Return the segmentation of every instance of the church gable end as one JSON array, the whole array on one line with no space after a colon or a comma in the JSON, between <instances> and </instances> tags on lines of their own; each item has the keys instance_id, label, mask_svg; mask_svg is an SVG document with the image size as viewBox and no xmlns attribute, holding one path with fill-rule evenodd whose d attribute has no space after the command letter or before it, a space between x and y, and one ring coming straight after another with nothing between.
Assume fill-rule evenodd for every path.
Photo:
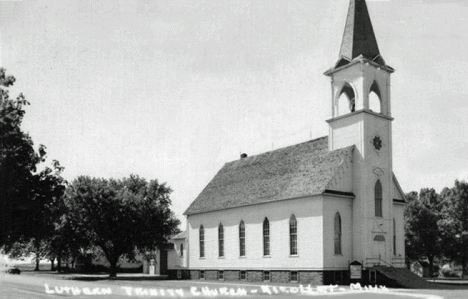
<instances>
[{"instance_id":1,"label":"church gable end","mask_svg":"<svg viewBox=\"0 0 468 299\"><path fill-rule=\"evenodd\" d=\"M352 150L348 155L344 156L342 161L339 167L335 173L333 177L329 182L326 188L328 190L347 192L351 193L353 191L352 188Z\"/></svg>"},{"instance_id":2,"label":"church gable end","mask_svg":"<svg viewBox=\"0 0 468 299\"><path fill-rule=\"evenodd\" d=\"M401 188L395 175L393 173L393 177L392 184L393 182L392 194L393 200L399 202L406 202L405 194Z\"/></svg>"}]
</instances>

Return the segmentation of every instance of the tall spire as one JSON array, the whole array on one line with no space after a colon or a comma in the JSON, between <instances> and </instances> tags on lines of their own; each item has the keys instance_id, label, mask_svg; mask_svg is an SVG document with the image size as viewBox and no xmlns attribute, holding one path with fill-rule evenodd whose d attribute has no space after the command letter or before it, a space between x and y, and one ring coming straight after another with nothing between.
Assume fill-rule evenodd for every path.
<instances>
[{"instance_id":1,"label":"tall spire","mask_svg":"<svg viewBox=\"0 0 468 299\"><path fill-rule=\"evenodd\" d=\"M381 56L379 50L371 21L365 0L350 0L350 2L343 38L340 51L340 58L334 68L337 68L346 64L358 57L362 55L362 57L375 62L381 65L385 65L385 62Z\"/></svg>"}]
</instances>

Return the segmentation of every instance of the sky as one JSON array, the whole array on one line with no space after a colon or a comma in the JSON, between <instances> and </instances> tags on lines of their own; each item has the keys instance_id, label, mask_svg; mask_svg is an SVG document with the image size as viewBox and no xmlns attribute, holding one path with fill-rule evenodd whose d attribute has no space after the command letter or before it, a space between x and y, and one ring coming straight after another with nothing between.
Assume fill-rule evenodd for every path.
<instances>
[{"instance_id":1,"label":"sky","mask_svg":"<svg viewBox=\"0 0 468 299\"><path fill-rule=\"evenodd\" d=\"M11 96L22 92L30 103L22 127L32 138L36 146L43 143L47 148L49 161L56 158L65 168L64 177L70 182L79 175L120 178L133 174L167 183L173 189L172 198L174 212L182 220L184 211L225 163L238 159L241 153L253 155L328 135L328 124L324 121L331 117L331 90L329 78L322 74L337 62L349 0L206 0L76 1L0 1L0 65L17 78ZM397 70L392 76L391 94L393 123L393 170L405 192L430 187L439 192L457 179L468 180L468 29L468 0L366 0L381 53L387 64Z\"/></svg>"}]
</instances>

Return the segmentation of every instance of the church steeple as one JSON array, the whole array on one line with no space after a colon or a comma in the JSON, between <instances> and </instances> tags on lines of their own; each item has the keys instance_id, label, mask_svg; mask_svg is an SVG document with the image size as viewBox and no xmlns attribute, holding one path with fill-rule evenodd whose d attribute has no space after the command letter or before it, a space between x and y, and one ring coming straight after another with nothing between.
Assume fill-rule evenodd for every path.
<instances>
[{"instance_id":1,"label":"church steeple","mask_svg":"<svg viewBox=\"0 0 468 299\"><path fill-rule=\"evenodd\" d=\"M385 62L380 53L379 49L365 0L350 0L350 3L347 16L342 42L340 50L339 59L333 68L328 71L329 72L340 67L348 64L352 61L358 58L363 58L376 63L382 66L385 66Z\"/></svg>"}]
</instances>

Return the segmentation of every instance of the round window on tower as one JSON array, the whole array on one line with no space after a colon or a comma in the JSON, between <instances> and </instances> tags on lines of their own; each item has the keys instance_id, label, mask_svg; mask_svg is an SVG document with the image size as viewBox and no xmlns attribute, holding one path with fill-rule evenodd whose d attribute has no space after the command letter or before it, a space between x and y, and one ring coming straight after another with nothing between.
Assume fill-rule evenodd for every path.
<instances>
[{"instance_id":1,"label":"round window on tower","mask_svg":"<svg viewBox=\"0 0 468 299\"><path fill-rule=\"evenodd\" d=\"M382 148L382 141L380 137L380 136L377 135L373 137L372 143L375 149L378 151Z\"/></svg>"}]
</instances>

